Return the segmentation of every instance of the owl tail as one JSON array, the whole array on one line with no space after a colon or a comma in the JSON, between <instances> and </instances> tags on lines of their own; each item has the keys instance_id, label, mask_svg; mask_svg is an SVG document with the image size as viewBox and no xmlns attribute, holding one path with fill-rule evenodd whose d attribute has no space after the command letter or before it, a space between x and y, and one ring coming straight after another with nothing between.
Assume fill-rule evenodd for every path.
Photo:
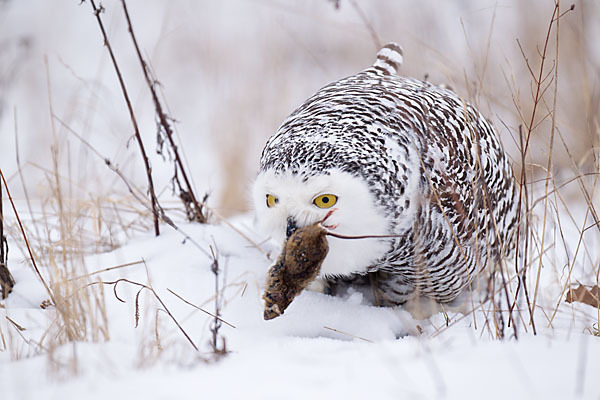
<instances>
[{"instance_id":1,"label":"owl tail","mask_svg":"<svg viewBox=\"0 0 600 400\"><path fill-rule=\"evenodd\" d=\"M383 71L383 73L392 75L398 73L403 60L403 50L397 43L391 42L382 47L377 54L376 60L373 67Z\"/></svg>"}]
</instances>

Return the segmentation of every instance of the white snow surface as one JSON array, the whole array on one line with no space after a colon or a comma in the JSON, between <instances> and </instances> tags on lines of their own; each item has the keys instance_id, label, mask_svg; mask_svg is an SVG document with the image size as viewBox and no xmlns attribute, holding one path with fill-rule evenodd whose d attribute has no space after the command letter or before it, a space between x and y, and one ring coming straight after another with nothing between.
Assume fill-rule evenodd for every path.
<instances>
[{"instance_id":1,"label":"white snow surface","mask_svg":"<svg viewBox=\"0 0 600 400\"><path fill-rule=\"evenodd\" d=\"M54 308L41 309L39 303L48 297L29 265L13 262L16 287L0 309L0 327L11 350L0 352L0 397L4 399L96 399L119 398L167 399L206 398L290 399L325 398L430 399L507 398L598 398L600 394L600 341L586 330L596 321L594 308L581 304L562 305L551 327L545 327L543 313L538 313L538 333L535 337L527 325L520 322L518 341L507 327L505 341L493 338L480 311L467 315L448 313L449 327L441 313L417 322L404 309L377 308L365 303L358 292L342 298L306 291L294 300L283 316L270 321L263 321L262 289L266 271L272 261L229 225L184 225L180 227L202 247L202 251L179 233L163 227L163 235L142 234L117 250L88 257L85 262L90 272L142 259L146 262L93 275L90 281L110 281L123 278L151 285L199 349L197 353L165 313L155 311L162 306L146 291L139 297L139 326L135 328L135 299L138 288L124 281L117 286L118 301L109 285L104 290L110 337L107 341L72 343L47 352L36 348L47 328L56 317ZM220 358L212 356L209 344L212 318L177 299L168 289L210 312L214 312L215 279L211 268L213 260L202 252L208 250L208 242L216 250L223 300L220 316L236 328L222 324L218 334L226 340L228 354ZM250 214L231 220L231 224L257 243L264 239L253 233ZM156 352L155 327L159 333L162 351ZM26 330L18 333L6 315ZM277 249L268 243L261 247L276 254ZM416 333L416 324L422 328L423 334ZM550 301L544 310L553 310Z\"/></svg>"},{"instance_id":2,"label":"white snow surface","mask_svg":"<svg viewBox=\"0 0 600 400\"><path fill-rule=\"evenodd\" d=\"M600 338L591 334L598 331L599 311L585 304L565 304L563 288L572 284L598 285L600 231L587 213L588 205L571 197L579 185L562 162L564 173L555 172L560 199L553 195L549 212L535 316L537 335L533 335L521 291L517 340L511 327L504 327L505 340L496 339L490 316L479 309L466 315L450 312L417 321L403 309L372 307L357 292L338 298L305 290L290 306L282 317L264 322L262 295L266 271L277 255L277 246L256 233L250 213L228 221L261 247L261 251L228 225L179 224L200 248L163 224L160 238L148 232L129 238L102 225L95 234L112 239L96 243L96 253L119 243L119 249L86 257L82 274L143 260L137 264L92 275L74 286L125 279L150 285L199 349L197 353L149 290L139 294L139 323L136 328L136 298L139 288L128 282L104 286L104 301L88 307L91 321L105 305L107 338L89 325L87 339L54 347L58 317L56 307L39 307L49 296L33 271L5 197L3 203L9 230L9 267L17 283L9 297L0 301L0 400L55 399L339 399L600 399ZM287 114L323 85L356 72L372 63L376 50L359 14L344 0L339 10L326 0L193 2L189 1L148 2L132 0L128 2L140 44L159 80L173 112L198 193L211 192L211 205L229 216L241 206L222 204L225 182L232 181L238 191L228 197L242 199L246 184L254 177L261 148ZM94 212L110 213L109 206L128 204L125 186L57 120L50 121L49 103L57 116L113 162L143 191L145 178L134 143L127 147L131 133L130 120L89 3L14 0L0 3L0 161L23 218L27 214L15 159L17 124L23 169L30 194L43 203L51 194L45 171L52 169L50 148L55 124L61 150L60 171L72 180L73 195L87 214L78 217L86 222ZM529 91L531 77L515 39L519 38L530 58L540 49L554 2L501 1L421 2L359 2L383 41L398 41L405 49L404 75L418 77L429 74L433 83L448 83L465 96L464 77L481 77L489 95L481 110L495 121L514 160L521 160L503 123L516 129L522 117L513 111L514 92L506 88L505 76L512 76L523 93ZM578 135L591 121L578 111L587 108L588 75L600 56L594 41L562 43L557 121L574 153L587 154L592 140ZM154 108L130 43L118 1L106 2L103 17L122 67L145 141L151 149L155 132ZM229 352L223 357L213 356L210 345L212 317L181 301L169 289L208 312L214 312L215 281L209 244L218 255L222 318L236 327L222 324L218 332ZM561 35L582 30L583 38L597 38L599 3L576 1L577 7L561 27ZM150 151L156 187L169 188L172 166ZM534 291L540 242L531 242L533 264L528 275L529 291ZM532 218L539 241L543 211L540 201ZM43 276L50 280L50 254L38 258ZM51 225L48 234L46 245L60 246L56 225ZM48 199L46 211L51 219L56 210ZM599 210L598 188L590 196ZM583 45L586 57L577 58ZM138 224L148 226L150 217Z\"/></svg>"}]
</instances>

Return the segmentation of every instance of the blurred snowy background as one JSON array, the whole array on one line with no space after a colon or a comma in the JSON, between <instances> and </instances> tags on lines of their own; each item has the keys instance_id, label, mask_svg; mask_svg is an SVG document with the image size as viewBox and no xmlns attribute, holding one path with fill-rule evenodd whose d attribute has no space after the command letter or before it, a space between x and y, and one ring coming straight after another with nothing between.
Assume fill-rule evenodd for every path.
<instances>
[{"instance_id":1,"label":"blurred snowy background","mask_svg":"<svg viewBox=\"0 0 600 400\"><path fill-rule=\"evenodd\" d=\"M450 85L460 95L475 103L500 131L507 151L518 161L518 124L527 124L533 102L531 77L517 42L517 38L536 73L554 2L549 0L521 1L403 1L253 0L177 1L130 1L129 8L140 45L155 72L173 118L198 192L210 192L209 204L226 216L247 210L247 186L254 176L263 143L294 108L323 85L361 70L373 62L376 49L368 24L383 42L396 41L405 49L404 75ZM143 187L146 182L136 144L131 145L132 128L118 82L89 3L58 1L0 1L0 161L6 174L16 179L16 130L25 180L34 186L43 182L44 170L51 167L50 145L57 144L61 169L72 180L75 197L108 190L121 185L100 161L59 122L50 120L50 103L54 114ZM600 35L600 2L575 0L576 9L560 22L559 97L557 101L557 123L573 158L585 170L593 170L594 158L590 149L598 144L600 93L600 50L596 40ZM147 148L154 149L156 129L153 106L128 34L119 1L106 1L103 17L132 100ZM545 163L549 128L535 131L531 163ZM168 186L172 168L155 155L152 162L159 189ZM553 151L556 170L573 164L560 141ZM539 128L550 127L548 117ZM542 109L537 118L542 119L548 112ZM36 194L44 197L43 183ZM554 36L549 51L554 55Z\"/></svg>"},{"instance_id":2,"label":"blurred snowy background","mask_svg":"<svg viewBox=\"0 0 600 400\"><path fill-rule=\"evenodd\" d=\"M0 0L0 166L14 195L40 269L57 300L54 305L30 265L29 256L9 204L4 197L5 229L10 248L8 266L17 282L11 295L0 303L0 399L141 398L260 398L598 398L600 387L599 309L582 303L564 303L566 291L577 284L598 285L600 265L599 193L600 97L600 1L574 0L575 8L560 19L558 44L555 21L549 35L542 98L531 122L536 87L527 64L537 74L555 2L551 0L376 1L358 0L170 0L131 0L127 3L139 44L158 79L198 196L209 193L208 206L229 221L213 218L211 225L187 224L171 189L172 164L154 153L157 132L153 104L132 45L119 0L105 0L102 17L124 77L151 162L160 203L194 242L165 227L158 239L151 232L151 213L131 198L127 188L95 152L109 159L144 194L146 177L123 97L89 1ZM509 327L505 301L475 303L471 314L441 313L417 322L401 309L375 308L355 292L343 299L305 291L278 320L262 321L262 286L271 260L265 255L278 249L252 228L248 190L255 175L262 146L286 116L320 87L372 65L379 42L395 41L405 48L402 74L449 86L474 104L495 124L519 177L523 162L519 149L519 126L533 125L532 140L525 162L528 180L527 249L516 263L505 264L508 297L516 297L515 324ZM536 335L522 291L517 296L515 266L526 266L530 294L536 294ZM223 324L215 337L215 320L176 297L172 292L213 312L218 304L222 317L237 328ZM122 281L117 288L100 283L124 278L151 286L163 304L148 290ZM555 126L549 187L545 187L554 109ZM164 311L167 306L192 339L188 340ZM216 286L209 246L215 251L220 273ZM213 339L218 350L226 346L230 353L220 360ZM560 3L562 13L573 3ZM558 64L557 87L552 79Z\"/></svg>"}]
</instances>

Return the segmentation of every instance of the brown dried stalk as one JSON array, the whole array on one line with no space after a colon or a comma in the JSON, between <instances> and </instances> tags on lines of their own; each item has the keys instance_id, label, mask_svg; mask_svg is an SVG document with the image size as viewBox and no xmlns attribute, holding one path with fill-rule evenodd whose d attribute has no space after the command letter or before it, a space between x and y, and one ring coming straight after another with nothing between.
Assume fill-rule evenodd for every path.
<instances>
[{"instance_id":1,"label":"brown dried stalk","mask_svg":"<svg viewBox=\"0 0 600 400\"><path fill-rule=\"evenodd\" d=\"M218 252L216 255L212 245L210 249L213 260L211 268L215 278L215 308L214 319L211 325L211 329L212 337L211 344L213 352L216 356L221 356L227 354L227 350L225 338L221 337L222 344L219 348L219 330L221 326L220 309L220 305L221 297L219 287L219 271Z\"/></svg>"},{"instance_id":2,"label":"brown dried stalk","mask_svg":"<svg viewBox=\"0 0 600 400\"><path fill-rule=\"evenodd\" d=\"M44 286L53 304L57 305L54 295L52 291L46 282L38 268L26 234L24 228L9 190L7 182L0 168L0 177L6 189L7 194L21 232L27 248L34 269L38 277Z\"/></svg>"},{"instance_id":3,"label":"brown dried stalk","mask_svg":"<svg viewBox=\"0 0 600 400\"><path fill-rule=\"evenodd\" d=\"M232 328L237 328L234 325L226 321L214 314L209 312L187 300L172 290L168 288L167 287L167 291L168 291L182 301L187 304L218 320L223 323L224 323Z\"/></svg>"},{"instance_id":4,"label":"brown dried stalk","mask_svg":"<svg viewBox=\"0 0 600 400\"><path fill-rule=\"evenodd\" d=\"M115 164L112 163L107 157L103 156L100 152L73 129L56 115L51 116L58 121L64 128L78 139L98 157L104 161L105 165L121 179L132 195L143 207L148 208L147 204L138 194L135 187L128 180ZM158 211L160 217L165 223L183 236L185 240L190 242L204 254L208 257L210 257L209 253L196 241L190 236L179 228L166 214L163 209L159 206Z\"/></svg>"},{"instance_id":5,"label":"brown dried stalk","mask_svg":"<svg viewBox=\"0 0 600 400\"><path fill-rule=\"evenodd\" d=\"M85 286L100 285L113 285L113 292L116 298L121 302L125 303L126 302L117 295L117 285L122 282L131 284L140 288L135 297L135 325L138 326L139 318L139 296L141 291L145 289L151 292L158 302L161 304L162 308L175 324L185 337L194 349L198 352L199 350L196 345L174 316L166 306L160 297L152 287L138 282L123 278L122 278L115 281L105 282L100 281L91 283Z\"/></svg>"},{"instance_id":6,"label":"brown dried stalk","mask_svg":"<svg viewBox=\"0 0 600 400\"><path fill-rule=\"evenodd\" d=\"M362 340L370 343L374 343L373 341L365 338L348 333L331 327L325 326L322 327L324 328L331 331L344 335L354 338Z\"/></svg>"},{"instance_id":7,"label":"brown dried stalk","mask_svg":"<svg viewBox=\"0 0 600 400\"><path fill-rule=\"evenodd\" d=\"M4 235L4 220L2 202L3 204L2 190L2 183L0 180L0 284L1 298L5 299L12 290L15 283L13 278L8 268L7 262L8 248L6 238Z\"/></svg>"},{"instance_id":8,"label":"brown dried stalk","mask_svg":"<svg viewBox=\"0 0 600 400\"><path fill-rule=\"evenodd\" d=\"M161 208L155 193L150 163L144 147L135 115L124 81L107 35L100 15L104 10L103 6L97 7L94 0L90 0L93 10L104 39L104 45L106 46L111 58L126 103L134 130L134 135L138 143L145 167L148 181L148 190L152 206L154 222L154 227L156 236L160 235L159 226L159 211Z\"/></svg>"},{"instance_id":9,"label":"brown dried stalk","mask_svg":"<svg viewBox=\"0 0 600 400\"><path fill-rule=\"evenodd\" d=\"M552 28L556 23L557 41L558 47L558 29L559 19L574 9L574 5L561 14L560 9L560 1L556 1L548 27L542 51L539 55L541 59L539 70L536 76L518 39L517 43L530 74L535 84L535 93L532 112L524 140L520 128L521 144L521 159L522 165L519 183L518 216L518 226L522 221L522 202L525 197L525 209L529 209L529 201L527 193L527 178L525 161L532 133L536 129L540 122L534 125L539 104L543 101L544 93L554 84L555 90L554 95L556 99L558 52L557 46L555 63L549 72L545 72L545 64ZM514 301L509 310L510 317L516 303L520 288L523 287L530 315L530 321L535 335L534 308L537 294L539 279L539 267L538 271L538 278L534 292L533 307L530 301L525 278L528 265L526 259L529 245L530 213L525 214L525 225L526 231L523 267L519 273L518 257L515 257L515 268L518 278L518 284L514 296ZM553 140L555 128L555 112L556 106L554 101L554 107L549 113L552 117L551 140ZM521 229L517 230L516 254L519 254L520 237ZM551 154L548 161L548 166L551 166ZM544 83L549 77L551 81L547 84ZM546 210L544 220L544 228L546 223ZM548 185L546 185L546 194L548 191ZM550 169L548 167L548 177ZM550 145L552 150L552 142Z\"/></svg>"},{"instance_id":10,"label":"brown dried stalk","mask_svg":"<svg viewBox=\"0 0 600 400\"><path fill-rule=\"evenodd\" d=\"M552 162L555 130L556 126L556 109L558 94L559 40L560 39L559 32L560 8L560 0L557 0L555 7L559 16L556 20L556 25L555 62L553 82L554 88L552 110L548 110L551 114L551 125L549 147L549 152L546 169L546 174L544 204L544 213L541 231L542 235L540 244L540 248L544 248L546 233L546 228L548 205L549 196L548 195L551 176ZM530 310L530 322L535 332L534 314L535 312L541 274L542 264L542 258L539 259L532 304Z\"/></svg>"},{"instance_id":11,"label":"brown dried stalk","mask_svg":"<svg viewBox=\"0 0 600 400\"><path fill-rule=\"evenodd\" d=\"M179 191L179 196L184 204L187 216L190 221L195 221L201 223L206 223L206 216L204 215L202 206L198 201L195 195L189 180L179 153L178 148L173 138L173 129L169 121L174 121L163 110L163 108L155 88L158 82L142 55L135 35L130 17L125 0L121 0L122 5L128 26L128 30L135 48L137 56L143 71L146 82L151 93L159 125L158 128L158 147L157 152L161 155L165 136L166 137L174 157L175 165L175 172L172 180L176 184ZM180 173L185 183L186 189L182 188L178 175Z\"/></svg>"}]
</instances>

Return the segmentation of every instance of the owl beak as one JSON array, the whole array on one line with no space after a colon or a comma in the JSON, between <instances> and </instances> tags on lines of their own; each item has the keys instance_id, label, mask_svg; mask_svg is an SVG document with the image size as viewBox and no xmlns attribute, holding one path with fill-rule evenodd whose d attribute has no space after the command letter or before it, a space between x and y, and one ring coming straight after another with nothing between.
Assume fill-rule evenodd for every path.
<instances>
[{"instance_id":1,"label":"owl beak","mask_svg":"<svg viewBox=\"0 0 600 400\"><path fill-rule=\"evenodd\" d=\"M291 217L288 217L287 219L286 238L286 239L290 239L289 238L298 228L296 221Z\"/></svg>"}]
</instances>

